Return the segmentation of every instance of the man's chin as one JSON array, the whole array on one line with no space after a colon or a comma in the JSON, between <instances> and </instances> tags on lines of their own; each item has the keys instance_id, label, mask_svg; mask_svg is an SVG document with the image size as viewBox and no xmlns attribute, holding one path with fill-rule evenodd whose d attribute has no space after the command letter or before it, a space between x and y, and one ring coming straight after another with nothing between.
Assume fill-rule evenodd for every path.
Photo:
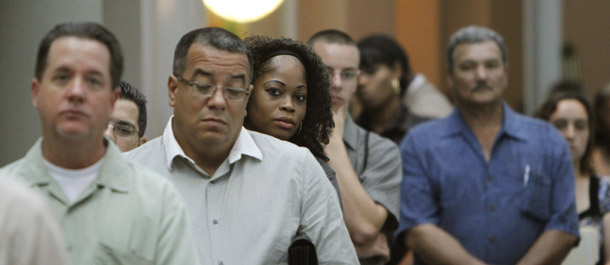
<instances>
[{"instance_id":1,"label":"man's chin","mask_svg":"<svg viewBox=\"0 0 610 265\"><path fill-rule=\"evenodd\" d=\"M85 138L90 135L90 130L82 128L57 128L57 131L60 136L67 139L75 140L79 140Z\"/></svg>"}]
</instances>

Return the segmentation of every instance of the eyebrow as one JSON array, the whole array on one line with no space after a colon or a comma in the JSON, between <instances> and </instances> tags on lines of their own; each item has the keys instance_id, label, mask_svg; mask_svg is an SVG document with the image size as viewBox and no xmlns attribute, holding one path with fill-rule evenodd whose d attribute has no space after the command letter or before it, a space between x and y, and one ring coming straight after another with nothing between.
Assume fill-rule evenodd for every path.
<instances>
[{"instance_id":1,"label":"eyebrow","mask_svg":"<svg viewBox=\"0 0 610 265\"><path fill-rule=\"evenodd\" d=\"M278 80L270 80L266 82L263 84L274 83L278 83L282 86L285 87L286 85L286 84Z\"/></svg>"},{"instance_id":2,"label":"eyebrow","mask_svg":"<svg viewBox=\"0 0 610 265\"><path fill-rule=\"evenodd\" d=\"M126 125L135 127L137 128L135 124L133 124L130 122L124 120L116 119L118 120L114 120L114 123L122 125Z\"/></svg>"}]
</instances>

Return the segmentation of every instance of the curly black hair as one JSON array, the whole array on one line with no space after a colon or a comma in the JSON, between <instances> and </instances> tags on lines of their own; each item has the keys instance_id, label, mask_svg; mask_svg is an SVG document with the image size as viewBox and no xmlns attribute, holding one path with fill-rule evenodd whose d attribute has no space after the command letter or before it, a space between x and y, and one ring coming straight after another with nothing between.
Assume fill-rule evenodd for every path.
<instances>
[{"instance_id":1,"label":"curly black hair","mask_svg":"<svg viewBox=\"0 0 610 265\"><path fill-rule=\"evenodd\" d=\"M264 74L274 70L269 55L279 50L288 50L298 55L304 67L306 74L307 94L306 113L301 126L301 130L290 138L289 141L297 145L308 148L315 156L328 162L328 159L324 153L324 145L328 144L330 135L334 126L334 122L332 117L330 87L330 80L326 69L319 56L308 46L301 42L286 38L272 38L265 36L250 36L245 39L247 47L251 51L254 71L252 81L253 84L258 78ZM249 119L247 115L245 119Z\"/></svg>"}]
</instances>

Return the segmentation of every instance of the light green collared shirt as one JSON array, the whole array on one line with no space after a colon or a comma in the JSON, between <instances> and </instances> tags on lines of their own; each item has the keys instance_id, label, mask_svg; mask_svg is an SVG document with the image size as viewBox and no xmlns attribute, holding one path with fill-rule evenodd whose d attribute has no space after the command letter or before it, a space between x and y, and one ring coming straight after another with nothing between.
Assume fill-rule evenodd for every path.
<instances>
[{"instance_id":1,"label":"light green collared shirt","mask_svg":"<svg viewBox=\"0 0 610 265\"><path fill-rule=\"evenodd\" d=\"M67 250L72 264L198 264L190 233L190 225L187 220L185 206L180 196L169 182L151 171L123 159L116 145L108 141L104 162L96 180L74 200L70 202L57 182L52 178L43 162L42 149L42 139L39 139L23 158L5 167L7 171L24 179L41 192L49 203L62 228Z\"/></svg>"}]
</instances>

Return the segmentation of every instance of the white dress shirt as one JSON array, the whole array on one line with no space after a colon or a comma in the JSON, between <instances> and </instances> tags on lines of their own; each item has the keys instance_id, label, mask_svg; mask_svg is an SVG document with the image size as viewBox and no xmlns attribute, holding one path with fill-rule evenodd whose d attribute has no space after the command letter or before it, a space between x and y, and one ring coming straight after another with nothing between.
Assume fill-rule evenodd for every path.
<instances>
[{"instance_id":1,"label":"white dress shirt","mask_svg":"<svg viewBox=\"0 0 610 265\"><path fill-rule=\"evenodd\" d=\"M343 219L336 193L319 164L309 150L264 134L248 131L243 127L229 155L211 178L189 158L185 154L174 137L170 118L163 135L126 154L130 158L169 178L184 197L194 229L195 244L202 264L287 264L287 251L294 238L305 236L316 246L319 264L358 264L358 260Z\"/></svg>"}]
</instances>

